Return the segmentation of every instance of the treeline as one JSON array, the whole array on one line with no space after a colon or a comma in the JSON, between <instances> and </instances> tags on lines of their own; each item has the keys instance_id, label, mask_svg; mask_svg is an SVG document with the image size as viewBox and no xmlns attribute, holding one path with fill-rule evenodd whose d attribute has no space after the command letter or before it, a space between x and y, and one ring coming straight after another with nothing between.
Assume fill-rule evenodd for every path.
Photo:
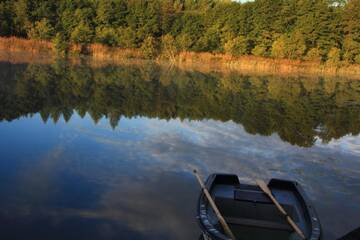
<instances>
[{"instance_id":1,"label":"treeline","mask_svg":"<svg viewBox=\"0 0 360 240\"><path fill-rule=\"evenodd\" d=\"M248 133L269 136L276 133L285 141L299 146L310 147L319 138L326 142L350 134L360 134L360 81L335 80L320 78L315 79L297 78L260 77L242 76L238 74L204 74L197 72L163 69L157 65L127 66L111 66L99 68L92 68L86 65L72 65L62 62L51 65L24 65L0 63L0 121L10 120L39 113L45 122L52 120L56 123L59 119L70 120L74 113L83 117L88 114L96 123L103 118L107 118L112 128L121 127L121 118L144 116L149 118L202 120L211 119L222 121L232 121L242 125Z\"/></svg>"},{"instance_id":2,"label":"treeline","mask_svg":"<svg viewBox=\"0 0 360 240\"><path fill-rule=\"evenodd\" d=\"M125 48L141 48L146 57L155 57L161 52L169 57L173 57L179 51L201 51L231 54L235 56L248 55L267 57L321 61L336 64L340 62L355 63L360 63L360 0L259 0L243 3L227 0L60 0L0 0L0 35L53 41L57 50L62 53L66 53L69 43L80 44L82 51L86 51L86 45L92 43L99 43L111 46Z\"/></svg>"}]
</instances>

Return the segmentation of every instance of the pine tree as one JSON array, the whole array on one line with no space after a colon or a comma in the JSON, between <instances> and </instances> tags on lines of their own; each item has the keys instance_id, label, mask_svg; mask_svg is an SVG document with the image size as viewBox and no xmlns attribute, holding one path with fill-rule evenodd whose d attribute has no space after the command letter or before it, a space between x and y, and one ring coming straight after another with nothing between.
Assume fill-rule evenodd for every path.
<instances>
[{"instance_id":1,"label":"pine tree","mask_svg":"<svg viewBox=\"0 0 360 240\"><path fill-rule=\"evenodd\" d=\"M360 6L360 0L349 0L345 7L343 14L344 35L345 35L343 48L345 61L346 60L352 63L357 62L355 63L360 63Z\"/></svg>"}]
</instances>

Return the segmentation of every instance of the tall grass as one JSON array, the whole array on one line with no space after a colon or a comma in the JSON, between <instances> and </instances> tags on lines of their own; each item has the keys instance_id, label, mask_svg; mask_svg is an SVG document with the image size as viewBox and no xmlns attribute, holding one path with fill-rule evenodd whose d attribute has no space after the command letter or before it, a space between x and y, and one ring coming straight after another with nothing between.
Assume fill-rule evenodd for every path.
<instances>
[{"instance_id":1,"label":"tall grass","mask_svg":"<svg viewBox=\"0 0 360 240\"><path fill-rule=\"evenodd\" d=\"M193 68L200 69L203 71L221 71L224 69L232 71L238 71L248 73L252 73L294 75L315 75L338 76L343 76L360 79L360 65L353 65L345 64L333 65L321 63L320 61L307 61L283 59L266 58L253 56L245 56L235 57L230 55L224 54L201 53L187 52L181 52L178 56L178 65L183 68Z\"/></svg>"},{"instance_id":2,"label":"tall grass","mask_svg":"<svg viewBox=\"0 0 360 240\"><path fill-rule=\"evenodd\" d=\"M98 60L109 61L107 60L114 61L120 61L126 59L139 59L143 58L141 51L138 49L127 49L111 47L99 44L92 44L88 46L88 51L91 56Z\"/></svg>"},{"instance_id":3,"label":"tall grass","mask_svg":"<svg viewBox=\"0 0 360 240\"><path fill-rule=\"evenodd\" d=\"M314 62L295 60L266 58L251 56L245 56L235 57L230 55L224 54L189 52L180 52L171 63L181 68L192 69L205 72L216 71L238 71L243 73L260 74L302 75L316 75L339 76L360 79L360 65L349 65L345 64L333 65L325 64L318 62ZM6 38L0 37L0 60L7 60L13 62L32 62L36 60L45 63L53 60L55 56L52 42L23 39L12 37ZM140 49L127 49L110 47L99 44L92 44L87 47L87 53L90 57L90 61L96 65L110 64L122 63L129 60L137 62L142 62L143 55ZM69 49L71 60L77 63L76 54L81 52L81 45L72 44ZM157 63L168 64L161 56L156 59Z\"/></svg>"},{"instance_id":4,"label":"tall grass","mask_svg":"<svg viewBox=\"0 0 360 240\"><path fill-rule=\"evenodd\" d=\"M47 41L36 40L20 39L22 38L10 37L6 38L0 37L0 50L4 50L12 52L20 52L26 51L32 53L36 53L47 52L52 50L52 43Z\"/></svg>"}]
</instances>

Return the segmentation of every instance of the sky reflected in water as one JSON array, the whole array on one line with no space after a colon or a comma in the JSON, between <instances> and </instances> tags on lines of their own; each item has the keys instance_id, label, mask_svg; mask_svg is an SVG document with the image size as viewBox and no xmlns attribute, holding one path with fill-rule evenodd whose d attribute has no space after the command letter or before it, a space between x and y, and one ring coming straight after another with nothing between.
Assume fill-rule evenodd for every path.
<instances>
[{"instance_id":1,"label":"sky reflected in water","mask_svg":"<svg viewBox=\"0 0 360 240\"><path fill-rule=\"evenodd\" d=\"M214 172L226 172L238 174L241 181L251 181L260 176L265 179L276 177L291 179L300 182L315 205L323 226L325 239L334 239L357 227L360 220L360 138L357 133L358 112L352 111L353 120L341 126L353 126L353 130L340 131L341 135L331 135L329 131L314 129L311 141L291 140L290 133L280 135L276 127L269 131L254 128L246 119L253 123L258 117L251 118L249 110L239 119L223 113L223 120L209 113L202 118L200 113L177 112L167 119L160 110L151 114L140 108L133 107L134 113L119 117L115 129L107 117L90 110L82 114L77 102L69 119L62 112L58 118L44 118L44 110L50 107L39 98L35 106L43 106L37 109L27 104L21 103L16 115L10 119L10 111L3 102L1 113L5 117L0 123L0 239L46 239L198 239L200 232L194 215L199 188L190 170L197 168L205 175ZM12 93L19 98L13 104L21 101L21 96L28 96L19 82ZM52 106L64 106L68 101L51 101ZM330 117L316 121L329 126ZM4 100L10 93L8 89L2 91ZM211 85L211 76L204 85ZM140 94L137 89L128 95ZM179 97L179 92L173 91L173 96ZM357 100L356 90L352 101ZM0 90L8 87L3 83ZM122 96L122 102L129 98ZM292 122L292 118L288 117L287 122ZM306 132L301 132L301 136L305 136ZM33 92L34 97L40 92ZM238 103L235 97L234 106ZM244 102L239 100L243 107Z\"/></svg>"}]
</instances>

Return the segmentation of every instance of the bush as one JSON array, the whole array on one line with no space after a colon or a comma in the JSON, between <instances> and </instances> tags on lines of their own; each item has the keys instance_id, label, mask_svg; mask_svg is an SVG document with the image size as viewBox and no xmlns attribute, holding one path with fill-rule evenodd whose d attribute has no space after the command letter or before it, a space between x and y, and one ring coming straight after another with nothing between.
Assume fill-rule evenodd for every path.
<instances>
[{"instance_id":1,"label":"bush","mask_svg":"<svg viewBox=\"0 0 360 240\"><path fill-rule=\"evenodd\" d=\"M258 45L252 50L252 54L255 56L265 56L266 54L267 48L264 46Z\"/></svg>"},{"instance_id":2,"label":"bush","mask_svg":"<svg viewBox=\"0 0 360 240\"><path fill-rule=\"evenodd\" d=\"M173 36L169 34L167 34L161 38L161 50L164 57L174 60L174 59L178 52L178 49L177 44Z\"/></svg>"},{"instance_id":3,"label":"bush","mask_svg":"<svg viewBox=\"0 0 360 240\"><path fill-rule=\"evenodd\" d=\"M304 37L301 33L295 32L288 35L281 35L277 40L273 42L271 50L271 56L277 58L299 59L302 59L306 50L306 45Z\"/></svg>"},{"instance_id":4,"label":"bush","mask_svg":"<svg viewBox=\"0 0 360 240\"><path fill-rule=\"evenodd\" d=\"M360 54L360 42L355 41L351 36L347 36L344 40L344 47L343 45L344 51L344 60L345 60L350 63L354 63L356 62L355 58Z\"/></svg>"},{"instance_id":5,"label":"bush","mask_svg":"<svg viewBox=\"0 0 360 240\"><path fill-rule=\"evenodd\" d=\"M193 41L191 37L187 34L182 34L180 35L176 38L176 40L178 45L181 50L186 51L190 50L193 44Z\"/></svg>"},{"instance_id":6,"label":"bush","mask_svg":"<svg viewBox=\"0 0 360 240\"><path fill-rule=\"evenodd\" d=\"M117 29L118 40L118 44L120 47L127 48L134 48L138 47L137 42L136 32L131 28L129 27L125 28L121 27Z\"/></svg>"},{"instance_id":7,"label":"bush","mask_svg":"<svg viewBox=\"0 0 360 240\"><path fill-rule=\"evenodd\" d=\"M48 20L44 18L40 21L35 22L35 23L36 24L32 25L27 34L29 38L33 39L42 40L49 40L53 37L54 33L55 32L53 27L51 25Z\"/></svg>"},{"instance_id":8,"label":"bush","mask_svg":"<svg viewBox=\"0 0 360 240\"><path fill-rule=\"evenodd\" d=\"M150 59L154 58L157 56L158 52L158 50L156 42L154 37L150 36L147 36L141 46L141 51L144 57Z\"/></svg>"},{"instance_id":9,"label":"bush","mask_svg":"<svg viewBox=\"0 0 360 240\"><path fill-rule=\"evenodd\" d=\"M317 48L311 48L306 55L304 59L310 61L321 61L321 54L319 49Z\"/></svg>"},{"instance_id":10,"label":"bush","mask_svg":"<svg viewBox=\"0 0 360 240\"><path fill-rule=\"evenodd\" d=\"M282 36L279 38L273 43L271 52L271 56L277 58L283 58L287 57L286 46L286 40L287 40L285 36Z\"/></svg>"},{"instance_id":11,"label":"bush","mask_svg":"<svg viewBox=\"0 0 360 240\"><path fill-rule=\"evenodd\" d=\"M340 49L334 47L332 48L331 48L327 55L327 63L334 65L338 65L340 63L341 59L341 54Z\"/></svg>"},{"instance_id":12,"label":"bush","mask_svg":"<svg viewBox=\"0 0 360 240\"><path fill-rule=\"evenodd\" d=\"M234 47L235 43L234 39L227 41L224 45L224 51L226 54L235 55L233 52Z\"/></svg>"},{"instance_id":13,"label":"bush","mask_svg":"<svg viewBox=\"0 0 360 240\"><path fill-rule=\"evenodd\" d=\"M109 27L100 27L96 29L96 40L100 43L110 46L114 47L119 45L119 39L117 31L113 28Z\"/></svg>"},{"instance_id":14,"label":"bush","mask_svg":"<svg viewBox=\"0 0 360 240\"><path fill-rule=\"evenodd\" d=\"M359 54L355 56L354 61L355 63L360 64L360 54Z\"/></svg>"},{"instance_id":15,"label":"bush","mask_svg":"<svg viewBox=\"0 0 360 240\"><path fill-rule=\"evenodd\" d=\"M243 36L240 36L236 38L229 41L224 45L224 49L227 54L230 54L234 56L238 56L245 55L249 53L250 44L248 39L247 38Z\"/></svg>"}]
</instances>

